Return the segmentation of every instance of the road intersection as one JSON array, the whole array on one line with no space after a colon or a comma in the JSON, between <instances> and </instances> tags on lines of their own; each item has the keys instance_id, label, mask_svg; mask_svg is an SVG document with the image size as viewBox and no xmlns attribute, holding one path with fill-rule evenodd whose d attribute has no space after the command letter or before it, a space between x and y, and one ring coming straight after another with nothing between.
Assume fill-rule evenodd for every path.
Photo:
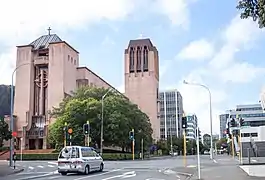
<instances>
[{"instance_id":1,"label":"road intersection","mask_svg":"<svg viewBox=\"0 0 265 180\"><path fill-rule=\"evenodd\" d=\"M178 157L174 157L162 159L140 161L142 160L128 161L106 161L104 171L100 173L92 173L88 175L80 175L70 174L67 176L61 176L57 171L57 167L56 162L39 162L35 161L29 162L18 162L18 165L24 166L25 170L24 172L6 177L5 180L27 180L31 179L46 180L128 180L174 180L178 180L197 179L197 161L196 156L188 156L186 160L187 166L184 168L182 156ZM238 178L241 180L258 179L260 178L250 178L238 168L238 161L235 160L228 156L219 156L214 160L210 160L208 156L201 156L201 170L202 178L206 180L215 179L224 179L222 178L238 180Z\"/></svg>"}]
</instances>

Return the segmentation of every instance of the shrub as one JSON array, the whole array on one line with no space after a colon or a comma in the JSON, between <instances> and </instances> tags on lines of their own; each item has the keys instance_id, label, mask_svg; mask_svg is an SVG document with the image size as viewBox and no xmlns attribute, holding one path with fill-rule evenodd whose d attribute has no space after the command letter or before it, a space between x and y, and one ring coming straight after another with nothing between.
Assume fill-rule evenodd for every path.
<instances>
[{"instance_id":1,"label":"shrub","mask_svg":"<svg viewBox=\"0 0 265 180\"><path fill-rule=\"evenodd\" d=\"M26 160L30 161L31 160L57 160L58 158L58 153L51 153L49 154L24 154L22 155L22 159L26 161ZM103 159L106 160L113 160L111 161L120 160L132 160L132 154L114 153L103 153ZM20 155L21 154L17 153L17 159L20 159ZM135 159L137 159L139 158L138 155L135 155Z\"/></svg>"}]
</instances>

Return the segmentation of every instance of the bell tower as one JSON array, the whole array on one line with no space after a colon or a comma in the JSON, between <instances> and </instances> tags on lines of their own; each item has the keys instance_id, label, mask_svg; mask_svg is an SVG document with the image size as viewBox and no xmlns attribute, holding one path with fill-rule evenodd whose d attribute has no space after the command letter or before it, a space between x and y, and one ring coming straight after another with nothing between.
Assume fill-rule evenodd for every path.
<instances>
[{"instance_id":1,"label":"bell tower","mask_svg":"<svg viewBox=\"0 0 265 180\"><path fill-rule=\"evenodd\" d=\"M127 49L125 49L125 94L133 103L137 104L142 111L147 114L150 119L152 125L153 133L153 138L156 140L160 139L160 131L159 108L159 74L159 57L158 52L156 48L152 43L150 39L139 39L135 40L130 41Z\"/></svg>"}]
</instances>

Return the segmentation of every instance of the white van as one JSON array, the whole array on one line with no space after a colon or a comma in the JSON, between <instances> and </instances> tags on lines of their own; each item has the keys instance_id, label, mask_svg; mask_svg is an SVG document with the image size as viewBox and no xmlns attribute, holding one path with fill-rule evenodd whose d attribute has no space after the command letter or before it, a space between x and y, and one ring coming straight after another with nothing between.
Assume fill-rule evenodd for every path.
<instances>
[{"instance_id":1,"label":"white van","mask_svg":"<svg viewBox=\"0 0 265 180\"><path fill-rule=\"evenodd\" d=\"M96 171L103 171L104 167L104 165L103 158L96 152L94 148L90 147L76 146L67 146L63 148L59 154L58 159L58 172L62 175L67 175L67 173L76 173L89 174L89 172Z\"/></svg>"}]
</instances>

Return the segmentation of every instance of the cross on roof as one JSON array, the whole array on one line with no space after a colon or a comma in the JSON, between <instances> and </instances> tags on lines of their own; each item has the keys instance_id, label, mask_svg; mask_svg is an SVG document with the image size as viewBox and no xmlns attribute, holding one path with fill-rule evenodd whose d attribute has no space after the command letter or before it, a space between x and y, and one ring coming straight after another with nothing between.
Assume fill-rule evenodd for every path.
<instances>
[{"instance_id":1,"label":"cross on roof","mask_svg":"<svg viewBox=\"0 0 265 180\"><path fill-rule=\"evenodd\" d=\"M50 27L46 30L48 30L48 34L49 36L52 29Z\"/></svg>"}]
</instances>

